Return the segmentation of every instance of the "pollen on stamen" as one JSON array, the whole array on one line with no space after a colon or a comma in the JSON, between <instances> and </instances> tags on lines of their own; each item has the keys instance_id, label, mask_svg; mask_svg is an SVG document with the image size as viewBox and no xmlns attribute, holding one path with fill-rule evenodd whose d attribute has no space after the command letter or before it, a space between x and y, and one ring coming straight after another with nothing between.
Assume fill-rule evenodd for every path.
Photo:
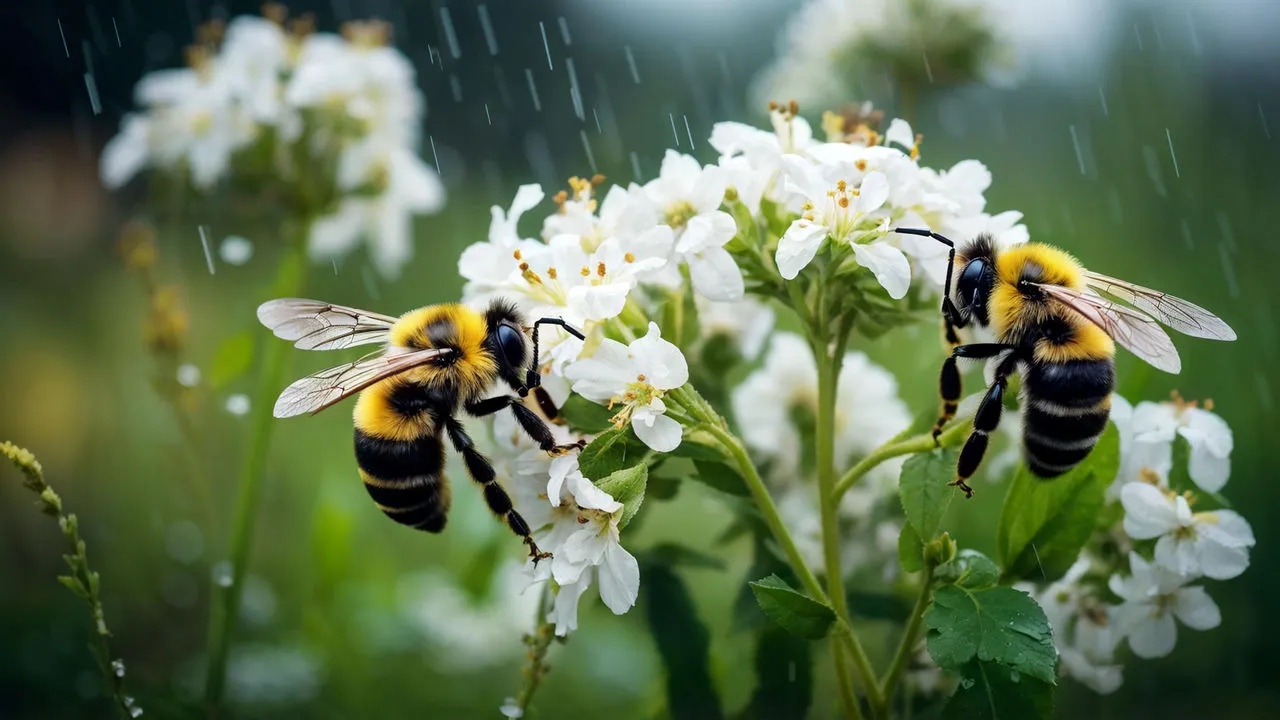
<instances>
[{"instance_id":1,"label":"pollen on stamen","mask_svg":"<svg viewBox=\"0 0 1280 720\"><path fill-rule=\"evenodd\" d=\"M516 249L513 253L513 258L517 260L521 260L522 258L522 254L520 250Z\"/></svg>"},{"instance_id":2,"label":"pollen on stamen","mask_svg":"<svg viewBox=\"0 0 1280 720\"><path fill-rule=\"evenodd\" d=\"M599 262L596 268L596 274L602 278L606 276L606 266L604 262Z\"/></svg>"},{"instance_id":3,"label":"pollen on stamen","mask_svg":"<svg viewBox=\"0 0 1280 720\"><path fill-rule=\"evenodd\" d=\"M552 267L548 267L546 272L549 278L553 280L557 278L557 273L556 268Z\"/></svg>"},{"instance_id":4,"label":"pollen on stamen","mask_svg":"<svg viewBox=\"0 0 1280 720\"><path fill-rule=\"evenodd\" d=\"M629 252L624 254L624 262L631 263L635 261L635 255Z\"/></svg>"},{"instance_id":5,"label":"pollen on stamen","mask_svg":"<svg viewBox=\"0 0 1280 720\"><path fill-rule=\"evenodd\" d=\"M637 394L633 391L627 391L623 396L624 401L633 401L637 399Z\"/></svg>"},{"instance_id":6,"label":"pollen on stamen","mask_svg":"<svg viewBox=\"0 0 1280 720\"><path fill-rule=\"evenodd\" d=\"M1159 487L1162 483L1160 475L1153 469L1148 467L1144 467L1139 470L1139 479L1143 482Z\"/></svg>"},{"instance_id":7,"label":"pollen on stamen","mask_svg":"<svg viewBox=\"0 0 1280 720\"><path fill-rule=\"evenodd\" d=\"M803 212L804 211L809 211L814 209L814 207L812 203L806 202L802 207Z\"/></svg>"},{"instance_id":8,"label":"pollen on stamen","mask_svg":"<svg viewBox=\"0 0 1280 720\"><path fill-rule=\"evenodd\" d=\"M855 167L860 171L865 172L867 168L867 163L865 159L860 159L855 162Z\"/></svg>"},{"instance_id":9,"label":"pollen on stamen","mask_svg":"<svg viewBox=\"0 0 1280 720\"><path fill-rule=\"evenodd\" d=\"M529 266L527 262L521 262L518 266L519 269L523 272L527 271L529 270Z\"/></svg>"},{"instance_id":10,"label":"pollen on stamen","mask_svg":"<svg viewBox=\"0 0 1280 720\"><path fill-rule=\"evenodd\" d=\"M590 274L590 269L585 265L580 269L580 274L584 277L588 277Z\"/></svg>"},{"instance_id":11,"label":"pollen on stamen","mask_svg":"<svg viewBox=\"0 0 1280 720\"><path fill-rule=\"evenodd\" d=\"M641 382L645 382L646 380L646 376L642 373L637 375L637 381Z\"/></svg>"},{"instance_id":12,"label":"pollen on stamen","mask_svg":"<svg viewBox=\"0 0 1280 720\"><path fill-rule=\"evenodd\" d=\"M794 116L798 115L799 111L799 105L796 100L792 99L789 103L788 109L791 115Z\"/></svg>"},{"instance_id":13,"label":"pollen on stamen","mask_svg":"<svg viewBox=\"0 0 1280 720\"><path fill-rule=\"evenodd\" d=\"M838 203L841 208L848 208L850 203L848 196L843 196L838 199Z\"/></svg>"},{"instance_id":14,"label":"pollen on stamen","mask_svg":"<svg viewBox=\"0 0 1280 720\"><path fill-rule=\"evenodd\" d=\"M830 190L832 191L827 191L826 195L829 197L835 197L835 193L836 194L834 190Z\"/></svg>"},{"instance_id":15,"label":"pollen on stamen","mask_svg":"<svg viewBox=\"0 0 1280 720\"><path fill-rule=\"evenodd\" d=\"M836 185L837 191L844 192L847 188L847 184L845 180L839 180Z\"/></svg>"}]
</instances>

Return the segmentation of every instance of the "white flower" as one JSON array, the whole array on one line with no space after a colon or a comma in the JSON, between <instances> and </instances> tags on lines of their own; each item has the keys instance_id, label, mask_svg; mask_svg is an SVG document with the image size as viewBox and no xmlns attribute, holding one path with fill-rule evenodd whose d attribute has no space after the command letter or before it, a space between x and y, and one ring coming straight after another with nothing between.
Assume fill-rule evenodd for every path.
<instances>
[{"instance_id":1,"label":"white flower","mask_svg":"<svg viewBox=\"0 0 1280 720\"><path fill-rule=\"evenodd\" d=\"M668 390L681 387L688 381L688 368L685 358L676 346L662 339L657 323L650 323L647 334L627 346L606 338L590 357L575 362L566 369L565 375L573 384L573 390L587 399L622 407L614 417L614 422L619 425L630 422L637 436L651 448L660 452L669 452L679 445L682 433L679 422L665 415L666 407L662 399Z\"/></svg>"},{"instance_id":2,"label":"white flower","mask_svg":"<svg viewBox=\"0 0 1280 720\"><path fill-rule=\"evenodd\" d=\"M1137 656L1144 658L1154 658L1166 656L1173 650L1177 635L1175 617L1188 627L1197 630L1207 630L1218 626L1221 621L1220 609L1202 587L1186 587L1187 578L1175 574L1157 564L1150 563L1132 551L1129 555L1131 575L1127 577L1113 575L1108 583L1112 592L1124 599L1124 603L1115 609L1113 618L1119 635L1128 639L1130 647Z\"/></svg>"},{"instance_id":3,"label":"white flower","mask_svg":"<svg viewBox=\"0 0 1280 720\"><path fill-rule=\"evenodd\" d=\"M1101 694L1111 694L1123 683L1122 666L1115 664L1114 651L1119 638L1110 623L1108 610L1094 595L1093 591L1079 582L1090 568L1091 560L1083 554L1061 578L1037 593L1033 588L1027 589L1043 609L1053 631L1053 639L1062 661L1060 666L1062 675L1071 677Z\"/></svg>"},{"instance_id":4,"label":"white flower","mask_svg":"<svg viewBox=\"0 0 1280 720\"><path fill-rule=\"evenodd\" d=\"M738 302L714 302L697 295L695 300L701 334L705 337L724 335L734 339L743 358L750 360L758 357L774 327L776 316L774 311L768 304L749 296Z\"/></svg>"},{"instance_id":5,"label":"white flower","mask_svg":"<svg viewBox=\"0 0 1280 720\"><path fill-rule=\"evenodd\" d=\"M459 274L467 281L466 296L473 297L502 289L512 281L512 275L518 272L513 255L517 250L529 251L530 247L538 245L537 241L522 239L517 226L522 216L542 201L544 193L539 184L530 184L519 187L508 211L496 205L491 207L491 219L487 242L478 242L467 247L459 259L458 266Z\"/></svg>"},{"instance_id":6,"label":"white flower","mask_svg":"<svg viewBox=\"0 0 1280 720\"><path fill-rule=\"evenodd\" d=\"M779 476L795 475L803 451L800 435L792 420L795 410L802 409L817 415L817 373L811 348L803 338L791 333L775 333L765 357L763 367L755 371L733 390L731 402L744 442L754 451L772 460ZM849 352L844 358L837 389L835 441L837 461L845 461L855 455L865 455L893 437L910 423L911 416L905 404L898 398L897 383L893 375L859 352ZM885 464L887 477L893 478L893 465Z\"/></svg>"},{"instance_id":7,"label":"white flower","mask_svg":"<svg viewBox=\"0 0 1280 720\"><path fill-rule=\"evenodd\" d=\"M786 154L805 155L814 142L811 126L804 118L792 115L787 107L776 106L770 110L772 132L739 122L722 122L714 124L709 141L710 145L721 154L721 165L727 159L742 156L749 166L762 173L767 183L781 167L781 159Z\"/></svg>"},{"instance_id":8,"label":"white flower","mask_svg":"<svg viewBox=\"0 0 1280 720\"><path fill-rule=\"evenodd\" d=\"M872 215L883 206L889 195L889 182L883 172L875 171L864 174L856 165L843 163L816 166L796 156L783 156L782 161L789 188L802 194L807 200L801 217L793 222L779 241L776 259L780 274L787 279L793 279L811 262L828 237L836 244L852 243L857 262L870 270L894 299L904 297L910 282L910 266L902 252L888 243L859 244L859 239L883 228L888 218Z\"/></svg>"},{"instance_id":9,"label":"white flower","mask_svg":"<svg viewBox=\"0 0 1280 720\"><path fill-rule=\"evenodd\" d=\"M1248 566L1248 551L1255 543L1251 526L1238 514L1229 510L1222 510L1192 514L1187 498L1142 482L1134 482L1123 486L1121 500L1125 509L1124 530L1133 540L1159 538L1155 551L1155 562L1176 574L1187 577L1203 575L1215 579L1230 579L1242 573Z\"/></svg>"},{"instance_id":10,"label":"white flower","mask_svg":"<svg viewBox=\"0 0 1280 720\"><path fill-rule=\"evenodd\" d=\"M733 258L723 247L738 231L732 216L720 209L727 185L726 171L714 166L702 167L693 157L668 150L663 161L659 176L644 186L650 198L665 216L667 224L676 230L675 252L688 264L693 287L711 300L730 301L741 299L744 294L744 283L741 272Z\"/></svg>"},{"instance_id":11,"label":"white flower","mask_svg":"<svg viewBox=\"0 0 1280 720\"><path fill-rule=\"evenodd\" d=\"M1122 449L1122 470L1118 483L1129 482L1140 479L1145 469L1165 478L1172 467L1172 447L1176 436L1181 435L1190 445L1188 472L1192 480L1202 489L1211 493L1217 492L1225 486L1230 474L1230 455L1234 446L1232 430L1219 416L1194 404L1178 401L1161 403L1141 402L1130 411L1125 402L1118 414L1113 413L1121 433Z\"/></svg>"},{"instance_id":12,"label":"white flower","mask_svg":"<svg viewBox=\"0 0 1280 720\"><path fill-rule=\"evenodd\" d=\"M601 203L595 199L595 185L589 180L575 177L568 180L573 193L562 202L557 198L559 209L543 221L542 238L547 239L560 235L576 235L581 237L584 250L591 252L604 240L610 237L617 237L625 243L657 225L661 214L642 186L632 183L627 188L617 185L610 187Z\"/></svg>"}]
</instances>

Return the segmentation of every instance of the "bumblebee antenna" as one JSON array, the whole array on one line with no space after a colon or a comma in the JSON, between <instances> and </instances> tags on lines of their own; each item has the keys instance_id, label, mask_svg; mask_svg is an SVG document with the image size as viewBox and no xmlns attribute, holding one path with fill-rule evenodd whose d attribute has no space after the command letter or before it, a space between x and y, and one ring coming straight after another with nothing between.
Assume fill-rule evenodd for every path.
<instances>
[{"instance_id":1,"label":"bumblebee antenna","mask_svg":"<svg viewBox=\"0 0 1280 720\"><path fill-rule=\"evenodd\" d=\"M540 375L536 368L539 351L539 327L545 324L559 326L572 336L580 340L585 340L585 335L580 331L570 325L560 318L543 317L534 322L532 332L533 351L529 367L526 372L525 385L518 393L521 397L525 397L531 389L541 385Z\"/></svg>"},{"instance_id":2,"label":"bumblebee antenna","mask_svg":"<svg viewBox=\"0 0 1280 720\"><path fill-rule=\"evenodd\" d=\"M949 323L959 324L959 314L953 304L950 297L956 251L954 242L947 237L927 229L905 228L895 228L893 232L931 238L949 247L948 261L944 285L942 311Z\"/></svg>"}]
</instances>

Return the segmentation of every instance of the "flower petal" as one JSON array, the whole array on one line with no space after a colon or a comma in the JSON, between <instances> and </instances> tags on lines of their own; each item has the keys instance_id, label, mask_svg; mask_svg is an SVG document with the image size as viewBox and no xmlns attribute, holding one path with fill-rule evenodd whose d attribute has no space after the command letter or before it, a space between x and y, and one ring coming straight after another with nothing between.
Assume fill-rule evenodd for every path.
<instances>
[{"instance_id":1,"label":"flower petal","mask_svg":"<svg viewBox=\"0 0 1280 720\"><path fill-rule=\"evenodd\" d=\"M719 210L695 216L690 219L676 246L677 251L683 253L697 253L710 248L722 246L734 237L737 232L737 226L732 216L725 212Z\"/></svg>"},{"instance_id":2,"label":"flower petal","mask_svg":"<svg viewBox=\"0 0 1280 720\"><path fill-rule=\"evenodd\" d=\"M899 118L895 118L891 122L889 127L884 136L884 145L896 144L908 150L914 146L915 142L915 138L910 125L906 120Z\"/></svg>"},{"instance_id":3,"label":"flower petal","mask_svg":"<svg viewBox=\"0 0 1280 720\"><path fill-rule=\"evenodd\" d=\"M650 322L647 334L631 343L629 350L638 371L646 376L644 382L660 390L669 390L682 386L688 381L689 373L686 359L678 347L661 338L660 331L656 323ZM631 382L634 378L629 376L626 382Z\"/></svg>"},{"instance_id":4,"label":"flower petal","mask_svg":"<svg viewBox=\"0 0 1280 720\"><path fill-rule=\"evenodd\" d=\"M812 261L830 231L826 226L808 220L798 219L793 222L779 241L776 257L776 263L781 276L786 279L793 279Z\"/></svg>"},{"instance_id":5,"label":"flower petal","mask_svg":"<svg viewBox=\"0 0 1280 720\"><path fill-rule=\"evenodd\" d=\"M870 213L880 208L888 199L890 188L888 180L884 173L876 171L868 174L864 177L860 186L857 207L858 213Z\"/></svg>"},{"instance_id":6,"label":"flower petal","mask_svg":"<svg viewBox=\"0 0 1280 720\"><path fill-rule=\"evenodd\" d=\"M569 585L561 585L555 596L554 604L552 610L549 614L549 618L556 626L556 635L562 637L577 629L577 612L580 599L583 594L590 586L590 580L589 576Z\"/></svg>"},{"instance_id":7,"label":"flower petal","mask_svg":"<svg viewBox=\"0 0 1280 720\"><path fill-rule=\"evenodd\" d=\"M638 563L636 558L614 541L607 546L598 572L599 590L601 598L607 607L617 615L625 614L636 603L640 579Z\"/></svg>"},{"instance_id":8,"label":"flower petal","mask_svg":"<svg viewBox=\"0 0 1280 720\"><path fill-rule=\"evenodd\" d=\"M1233 547L1209 540L1202 536L1195 545L1198 555L1198 568L1207 577L1218 580L1224 580L1236 577L1243 573L1249 566L1249 555L1246 547Z\"/></svg>"},{"instance_id":9,"label":"flower petal","mask_svg":"<svg viewBox=\"0 0 1280 720\"><path fill-rule=\"evenodd\" d=\"M879 282L886 290L891 298L898 299L904 297L910 285L911 273L910 265L902 251L886 242L876 242L868 245L854 244L853 249L857 262L871 271Z\"/></svg>"},{"instance_id":10,"label":"flower petal","mask_svg":"<svg viewBox=\"0 0 1280 720\"><path fill-rule=\"evenodd\" d=\"M1171 614L1158 612L1148 605L1141 608L1153 614L1133 624L1128 633L1129 646L1139 658L1150 659L1167 656L1175 647L1177 636L1177 627Z\"/></svg>"},{"instance_id":11,"label":"flower petal","mask_svg":"<svg viewBox=\"0 0 1280 720\"><path fill-rule=\"evenodd\" d=\"M1121 491L1121 500L1125 510L1124 529L1127 535L1134 539L1147 539L1161 536L1180 526L1174 503L1159 489L1144 482L1134 482L1125 485Z\"/></svg>"},{"instance_id":12,"label":"flower petal","mask_svg":"<svg viewBox=\"0 0 1280 720\"><path fill-rule=\"evenodd\" d=\"M149 162L148 137L149 122L141 116L131 114L124 118L119 134L112 138L103 149L100 164L100 175L105 186L109 189L116 189L127 182Z\"/></svg>"},{"instance_id":13,"label":"flower petal","mask_svg":"<svg viewBox=\"0 0 1280 720\"><path fill-rule=\"evenodd\" d=\"M357 244L364 230L365 210L365 201L357 199L348 199L341 204L337 212L318 219L311 225L308 244L308 250L312 257L326 258L346 254Z\"/></svg>"},{"instance_id":14,"label":"flower petal","mask_svg":"<svg viewBox=\"0 0 1280 720\"><path fill-rule=\"evenodd\" d=\"M1201 569L1200 560L1194 542L1169 534L1161 537L1157 543L1154 556L1155 562L1172 572L1180 576L1191 576L1199 573Z\"/></svg>"},{"instance_id":15,"label":"flower petal","mask_svg":"<svg viewBox=\"0 0 1280 720\"><path fill-rule=\"evenodd\" d=\"M1182 588L1175 594L1171 609L1174 615L1185 625L1196 630L1207 630L1217 627L1221 622L1221 614L1219 608L1203 587L1192 587Z\"/></svg>"},{"instance_id":16,"label":"flower petal","mask_svg":"<svg viewBox=\"0 0 1280 720\"><path fill-rule=\"evenodd\" d=\"M660 452L670 452L680 445L682 437L681 425L673 419L664 415L654 413L647 408L638 407L632 414L632 426L638 438L653 450Z\"/></svg>"},{"instance_id":17,"label":"flower petal","mask_svg":"<svg viewBox=\"0 0 1280 720\"><path fill-rule=\"evenodd\" d=\"M699 254L688 257L691 281L695 289L703 296L714 301L741 301L745 294L744 280L740 269L730 253L721 247L712 247Z\"/></svg>"}]
</instances>

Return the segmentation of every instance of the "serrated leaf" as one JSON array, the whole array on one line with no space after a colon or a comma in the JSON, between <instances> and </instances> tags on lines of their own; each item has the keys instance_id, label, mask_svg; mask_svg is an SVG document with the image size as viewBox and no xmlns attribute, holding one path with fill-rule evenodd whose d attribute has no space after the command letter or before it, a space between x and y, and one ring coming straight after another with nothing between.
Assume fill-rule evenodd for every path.
<instances>
[{"instance_id":1,"label":"serrated leaf","mask_svg":"<svg viewBox=\"0 0 1280 720\"><path fill-rule=\"evenodd\" d=\"M966 549L960 551L954 559L939 566L935 572L935 576L940 582L952 584L973 590L991 587L998 583L1000 576L1000 568L990 559L976 550Z\"/></svg>"},{"instance_id":2,"label":"serrated leaf","mask_svg":"<svg viewBox=\"0 0 1280 720\"><path fill-rule=\"evenodd\" d=\"M672 718L679 720L712 720L723 716L713 681L708 670L710 645L709 632L698 616L690 593L678 576L670 569L658 564L646 564L642 571L645 580L641 585L642 605L666 673L667 708Z\"/></svg>"},{"instance_id":3,"label":"serrated leaf","mask_svg":"<svg viewBox=\"0 0 1280 720\"><path fill-rule=\"evenodd\" d=\"M796 591L775 574L750 583L760 609L778 626L800 637L815 640L825 637L836 617L830 607Z\"/></svg>"},{"instance_id":4,"label":"serrated leaf","mask_svg":"<svg viewBox=\"0 0 1280 720\"><path fill-rule=\"evenodd\" d=\"M573 429L588 433L600 433L613 427L612 417L614 413L607 408L588 400L577 394L571 394L559 410L559 414Z\"/></svg>"},{"instance_id":5,"label":"serrated leaf","mask_svg":"<svg viewBox=\"0 0 1280 720\"><path fill-rule=\"evenodd\" d=\"M775 626L767 626L757 631L755 661L756 687L742 718L750 720L775 720L779 718L805 718L812 700L813 686L811 644Z\"/></svg>"},{"instance_id":6,"label":"serrated leaf","mask_svg":"<svg viewBox=\"0 0 1280 720\"><path fill-rule=\"evenodd\" d=\"M736 470L723 463L694 460L695 472L691 478L727 494L743 497L749 496L749 491L743 478Z\"/></svg>"},{"instance_id":7,"label":"serrated leaf","mask_svg":"<svg viewBox=\"0 0 1280 720\"><path fill-rule=\"evenodd\" d=\"M720 558L674 542L662 542L645 551L643 555L652 562L669 567L676 567L681 566L693 568L723 570L726 563Z\"/></svg>"},{"instance_id":8,"label":"serrated leaf","mask_svg":"<svg viewBox=\"0 0 1280 720\"><path fill-rule=\"evenodd\" d=\"M752 542L752 563L746 572L734 602L732 613L731 628L735 631L752 630L773 625L757 604L751 584L751 579L774 575L780 577L789 584L795 584L794 574L785 562L781 560L767 547L763 536L753 531L752 524L743 518L739 518L729 528L741 528L740 534L749 534Z\"/></svg>"},{"instance_id":9,"label":"serrated leaf","mask_svg":"<svg viewBox=\"0 0 1280 720\"><path fill-rule=\"evenodd\" d=\"M637 465L619 470L600 480L595 483L600 489L610 494L614 500L621 502L624 506L618 527L625 528L642 505L644 498L648 472L647 466L641 463Z\"/></svg>"},{"instance_id":10,"label":"serrated leaf","mask_svg":"<svg viewBox=\"0 0 1280 720\"><path fill-rule=\"evenodd\" d=\"M923 554L924 546L921 538L909 521L903 525L898 541L898 556L902 569L907 572L917 572L924 569L924 559Z\"/></svg>"},{"instance_id":11,"label":"serrated leaf","mask_svg":"<svg viewBox=\"0 0 1280 720\"><path fill-rule=\"evenodd\" d=\"M619 470L640 463L648 448L636 437L628 424L620 428L612 428L593 439L578 455L579 469L586 478L593 480L599 480Z\"/></svg>"},{"instance_id":12,"label":"serrated leaf","mask_svg":"<svg viewBox=\"0 0 1280 720\"><path fill-rule=\"evenodd\" d=\"M914 455L907 459L903 465L900 478L900 495L903 508L908 520L916 530L923 541L931 540L939 535L943 518L957 490L947 484L955 478L957 455L954 450L944 449Z\"/></svg>"},{"instance_id":13,"label":"serrated leaf","mask_svg":"<svg viewBox=\"0 0 1280 720\"><path fill-rule=\"evenodd\" d=\"M943 710L943 720L1047 720L1053 717L1054 687L1036 678L1023 675L1002 664L975 660L967 664L959 671L960 679L959 685Z\"/></svg>"},{"instance_id":14,"label":"serrated leaf","mask_svg":"<svg viewBox=\"0 0 1280 720\"><path fill-rule=\"evenodd\" d=\"M933 603L924 616L924 624L928 628L927 643L929 654L940 667L956 672L973 660L1003 663L1022 674L1056 685L1057 675L1057 652L1052 642L1049 623L1042 609L1027 593L1008 587L997 587L975 590L950 585L935 589Z\"/></svg>"},{"instance_id":15,"label":"serrated leaf","mask_svg":"<svg viewBox=\"0 0 1280 720\"><path fill-rule=\"evenodd\" d=\"M214 390L222 389L230 382L247 372L252 364L255 333L250 330L227 337L218 347L210 364L209 373L209 384Z\"/></svg>"},{"instance_id":16,"label":"serrated leaf","mask_svg":"<svg viewBox=\"0 0 1280 720\"><path fill-rule=\"evenodd\" d=\"M1081 549L1094 531L1096 520L1103 507L1106 489L1117 475L1119 464L1119 448L1118 433L1113 423L1109 425L1090 454L1078 467L1061 476L1047 481L1037 477L1024 467L1019 469L1006 496L997 533L997 554L1007 579L1029 578L1052 581L1061 577L1078 557Z\"/></svg>"}]
</instances>

